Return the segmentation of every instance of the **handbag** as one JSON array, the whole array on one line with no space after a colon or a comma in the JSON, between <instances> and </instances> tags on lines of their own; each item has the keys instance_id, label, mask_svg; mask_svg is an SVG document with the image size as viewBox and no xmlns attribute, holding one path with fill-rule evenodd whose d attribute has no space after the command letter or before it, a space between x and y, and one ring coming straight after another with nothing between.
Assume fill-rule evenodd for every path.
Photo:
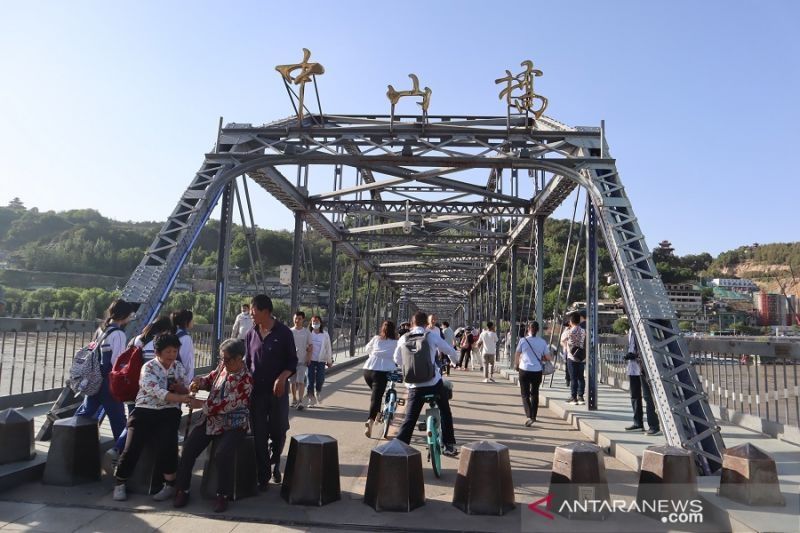
<instances>
[{"instance_id":1,"label":"handbag","mask_svg":"<svg viewBox=\"0 0 800 533\"><path fill-rule=\"evenodd\" d=\"M542 368L542 375L545 376L553 374L555 370L554 364L549 360L543 361L537 356L533 347L527 339L524 339L531 349L534 357L536 357Z\"/></svg>"}]
</instances>

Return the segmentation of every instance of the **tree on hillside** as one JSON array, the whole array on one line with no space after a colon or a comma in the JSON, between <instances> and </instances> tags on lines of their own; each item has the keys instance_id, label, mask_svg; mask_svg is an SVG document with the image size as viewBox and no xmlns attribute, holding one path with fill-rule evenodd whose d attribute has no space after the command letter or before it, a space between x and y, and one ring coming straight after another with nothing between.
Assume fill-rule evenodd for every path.
<instances>
[{"instance_id":1,"label":"tree on hillside","mask_svg":"<svg viewBox=\"0 0 800 533\"><path fill-rule=\"evenodd\" d=\"M9 208L17 210L22 210L24 211L26 209L22 201L18 197L14 197L9 203L8 206Z\"/></svg>"}]
</instances>

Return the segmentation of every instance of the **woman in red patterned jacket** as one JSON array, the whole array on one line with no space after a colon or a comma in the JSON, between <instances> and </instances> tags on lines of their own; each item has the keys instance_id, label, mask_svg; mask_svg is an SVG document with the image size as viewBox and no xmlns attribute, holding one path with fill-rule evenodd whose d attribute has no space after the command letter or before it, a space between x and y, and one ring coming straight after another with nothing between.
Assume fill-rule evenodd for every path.
<instances>
[{"instance_id":1,"label":"woman in red patterned jacket","mask_svg":"<svg viewBox=\"0 0 800 533\"><path fill-rule=\"evenodd\" d=\"M253 384L252 376L244 363L245 346L242 340L230 339L223 342L220 348L222 361L219 367L206 376L195 377L192 381L192 390L210 390L207 400L191 399L191 406L203 410L203 422L194 428L185 442L177 476L177 491L174 502L174 507L184 507L188 502L190 485L194 464L198 456L213 440L217 440L216 451L216 464L219 483L214 509L215 512L225 512L228 500L233 491L233 469L230 463L240 442L245 436L249 428L249 407Z\"/></svg>"}]
</instances>

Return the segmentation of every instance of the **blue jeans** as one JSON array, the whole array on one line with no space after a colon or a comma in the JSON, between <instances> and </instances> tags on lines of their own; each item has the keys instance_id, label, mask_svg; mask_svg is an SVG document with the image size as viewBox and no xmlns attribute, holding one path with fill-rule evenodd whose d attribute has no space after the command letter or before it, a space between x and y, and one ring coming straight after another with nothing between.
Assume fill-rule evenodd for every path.
<instances>
[{"instance_id":1,"label":"blue jeans","mask_svg":"<svg viewBox=\"0 0 800 533\"><path fill-rule=\"evenodd\" d=\"M120 453L124 450L127 437L128 428L126 426L120 435L117 439L114 448ZM128 403L127 406L128 417L131 414L135 406L135 403Z\"/></svg>"},{"instance_id":2,"label":"blue jeans","mask_svg":"<svg viewBox=\"0 0 800 533\"><path fill-rule=\"evenodd\" d=\"M308 388L307 388L309 395L314 389L318 395L321 391L325 378L326 364L323 362L311 361L308 365L308 372L307 376L308 382Z\"/></svg>"},{"instance_id":3,"label":"blue jeans","mask_svg":"<svg viewBox=\"0 0 800 533\"><path fill-rule=\"evenodd\" d=\"M85 397L84 402L76 412L76 416L82 416L92 418L99 420L104 412L108 418L112 431L115 440L119 438L126 426L126 420L124 410L124 404L118 401L111 395L110 390L108 376L105 376L102 382L101 387L96 395Z\"/></svg>"},{"instance_id":4,"label":"blue jeans","mask_svg":"<svg viewBox=\"0 0 800 533\"><path fill-rule=\"evenodd\" d=\"M569 373L571 380L570 382L571 398L576 398L584 395L585 387L585 379L584 372L585 362L578 362L571 360L567 361Z\"/></svg>"}]
</instances>

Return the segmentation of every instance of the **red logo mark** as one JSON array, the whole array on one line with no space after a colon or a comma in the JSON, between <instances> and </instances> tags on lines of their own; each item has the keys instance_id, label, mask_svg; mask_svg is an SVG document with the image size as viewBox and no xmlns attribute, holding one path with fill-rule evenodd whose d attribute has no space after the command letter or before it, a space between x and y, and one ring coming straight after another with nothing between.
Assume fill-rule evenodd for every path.
<instances>
[{"instance_id":1,"label":"red logo mark","mask_svg":"<svg viewBox=\"0 0 800 533\"><path fill-rule=\"evenodd\" d=\"M551 505L552 495L548 495L528 505L528 507L530 510L539 514L550 520L554 520L554 515L546 511L539 508L538 506L544 502L544 508L550 511Z\"/></svg>"}]
</instances>

